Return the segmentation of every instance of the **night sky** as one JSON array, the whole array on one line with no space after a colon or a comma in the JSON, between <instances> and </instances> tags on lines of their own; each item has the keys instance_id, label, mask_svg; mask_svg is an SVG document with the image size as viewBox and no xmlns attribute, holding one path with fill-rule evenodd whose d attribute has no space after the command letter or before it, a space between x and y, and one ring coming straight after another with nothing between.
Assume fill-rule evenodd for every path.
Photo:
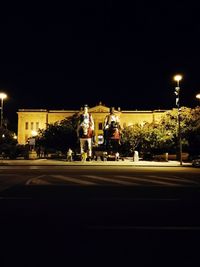
<instances>
[{"instance_id":1,"label":"night sky","mask_svg":"<svg viewBox=\"0 0 200 267\"><path fill-rule=\"evenodd\" d=\"M17 120L16 111L21 108L62 109L79 109L85 103L93 107L101 101L108 106L113 106L131 110L158 109L169 109L175 106L174 86L173 75L177 73L182 73L184 77L181 83L181 105L193 107L198 104L195 96L200 90L200 11L195 3L191 1L162 1L156 3L141 0L128 4L122 1L118 3L114 1L93 1L93 4L82 1L67 5L52 4L44 5L28 4L21 6L16 6L1 8L0 13L0 89L8 94L9 98L4 103L4 117L8 117L10 128L15 127Z\"/></svg>"}]
</instances>

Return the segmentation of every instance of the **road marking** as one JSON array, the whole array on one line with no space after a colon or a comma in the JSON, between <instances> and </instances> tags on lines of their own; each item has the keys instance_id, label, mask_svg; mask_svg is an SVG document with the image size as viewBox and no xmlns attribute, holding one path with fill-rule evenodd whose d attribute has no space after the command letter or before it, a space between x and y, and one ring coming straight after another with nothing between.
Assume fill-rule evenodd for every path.
<instances>
[{"instance_id":1,"label":"road marking","mask_svg":"<svg viewBox=\"0 0 200 267\"><path fill-rule=\"evenodd\" d=\"M181 178L178 176L172 175L173 179L182 180L189 182L187 183L192 183L190 182L194 183L199 184L197 181L188 179L186 178ZM186 174L185 172L184 174Z\"/></svg>"},{"instance_id":2,"label":"road marking","mask_svg":"<svg viewBox=\"0 0 200 267\"><path fill-rule=\"evenodd\" d=\"M69 182L70 182L86 185L96 185L96 183L92 182L79 179L75 178L62 175L51 175L51 177L55 177L55 178Z\"/></svg>"},{"instance_id":3,"label":"road marking","mask_svg":"<svg viewBox=\"0 0 200 267\"><path fill-rule=\"evenodd\" d=\"M41 184L45 185L49 185L50 183L42 179L43 178L47 175L39 175L41 176L37 176L30 179L24 184L27 185L35 185L33 184L37 185L41 185Z\"/></svg>"},{"instance_id":4,"label":"road marking","mask_svg":"<svg viewBox=\"0 0 200 267\"><path fill-rule=\"evenodd\" d=\"M129 179L134 180L140 181L143 182L158 184L166 185L171 186L175 186L175 183L172 183L161 181L156 180L152 179L147 179L139 177L125 176L116 176L116 177Z\"/></svg>"},{"instance_id":5,"label":"road marking","mask_svg":"<svg viewBox=\"0 0 200 267\"><path fill-rule=\"evenodd\" d=\"M178 178L172 177L174 178L170 177L164 177L152 175L147 175L147 177L153 178L157 178L163 180L175 181L177 182L179 181L185 183L189 183L198 184L198 183L192 180L192 181L187 179L176 177Z\"/></svg>"},{"instance_id":6,"label":"road marking","mask_svg":"<svg viewBox=\"0 0 200 267\"><path fill-rule=\"evenodd\" d=\"M133 185L131 186L135 185L138 185L138 183L123 181L115 179L102 177L94 175L80 175L87 178L89 178L94 179L102 181L115 183L123 185Z\"/></svg>"}]
</instances>

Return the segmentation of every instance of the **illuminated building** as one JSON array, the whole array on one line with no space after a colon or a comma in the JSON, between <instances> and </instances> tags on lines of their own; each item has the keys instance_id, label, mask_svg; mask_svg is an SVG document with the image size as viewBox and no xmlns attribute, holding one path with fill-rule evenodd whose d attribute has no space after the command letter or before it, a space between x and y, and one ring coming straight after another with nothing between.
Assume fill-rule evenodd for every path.
<instances>
[{"instance_id":1,"label":"illuminated building","mask_svg":"<svg viewBox=\"0 0 200 267\"><path fill-rule=\"evenodd\" d=\"M34 136L36 132L40 129L46 129L47 124L51 124L60 121L69 117L77 113L81 113L81 110L57 110L35 109L19 109L17 113L18 113L18 144L26 144L28 138ZM137 123L142 124L145 122L155 122L159 121L161 117L166 110L142 111L134 110L122 110L119 108L114 111L118 114L120 120L120 124L122 128ZM105 117L109 114L110 108L101 104L100 101L99 105L89 108L89 113L91 113L93 117L95 125L95 140L99 140L96 142L100 144L103 136L103 125Z\"/></svg>"}]
</instances>

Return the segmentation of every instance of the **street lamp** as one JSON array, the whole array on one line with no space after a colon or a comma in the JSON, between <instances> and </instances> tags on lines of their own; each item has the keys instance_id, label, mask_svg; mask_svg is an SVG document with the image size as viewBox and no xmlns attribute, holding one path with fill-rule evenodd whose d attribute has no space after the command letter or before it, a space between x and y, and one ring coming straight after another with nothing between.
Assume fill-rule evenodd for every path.
<instances>
[{"instance_id":1,"label":"street lamp","mask_svg":"<svg viewBox=\"0 0 200 267\"><path fill-rule=\"evenodd\" d=\"M175 80L177 82L177 86L175 88L176 101L176 105L178 109L178 137L179 148L180 158L180 165L182 165L182 148L181 131L181 127L180 120L181 122L180 113L180 82L182 79L182 75L179 74L174 76L174 82Z\"/></svg>"},{"instance_id":2,"label":"street lamp","mask_svg":"<svg viewBox=\"0 0 200 267\"><path fill-rule=\"evenodd\" d=\"M0 125L2 128L3 124L3 100L7 98L7 95L4 93L0 93L1 105L1 123Z\"/></svg>"},{"instance_id":3,"label":"street lamp","mask_svg":"<svg viewBox=\"0 0 200 267\"><path fill-rule=\"evenodd\" d=\"M200 93L196 95L196 98L200 100Z\"/></svg>"}]
</instances>

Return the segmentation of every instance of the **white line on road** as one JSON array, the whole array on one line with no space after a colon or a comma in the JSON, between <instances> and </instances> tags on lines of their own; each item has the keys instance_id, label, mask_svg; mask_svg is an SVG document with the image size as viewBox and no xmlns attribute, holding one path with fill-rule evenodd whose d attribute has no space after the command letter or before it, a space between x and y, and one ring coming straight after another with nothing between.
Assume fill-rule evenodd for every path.
<instances>
[{"instance_id":1,"label":"white line on road","mask_svg":"<svg viewBox=\"0 0 200 267\"><path fill-rule=\"evenodd\" d=\"M147 177L159 179L164 180L174 181L179 182L188 183L199 184L195 181L186 179L177 177L175 179L175 175L172 179L172 177L164 177L152 175L147 175Z\"/></svg>"},{"instance_id":2,"label":"white line on road","mask_svg":"<svg viewBox=\"0 0 200 267\"><path fill-rule=\"evenodd\" d=\"M26 185L40 185L38 184L42 185L41 184L45 185L49 185L50 183L42 179L43 178L47 175L39 175L41 176L37 176L28 180L26 183Z\"/></svg>"},{"instance_id":3,"label":"white line on road","mask_svg":"<svg viewBox=\"0 0 200 267\"><path fill-rule=\"evenodd\" d=\"M174 186L178 184L176 183L172 183L161 181L160 181L153 179L148 179L147 177L147 179L139 177L125 176L116 176L116 177L129 179L143 182L158 184L166 185L170 186Z\"/></svg>"},{"instance_id":4,"label":"white line on road","mask_svg":"<svg viewBox=\"0 0 200 267\"><path fill-rule=\"evenodd\" d=\"M84 177L98 180L102 181L115 183L123 185L138 185L138 183L123 181L115 179L102 177L94 175L81 175Z\"/></svg>"},{"instance_id":5,"label":"white line on road","mask_svg":"<svg viewBox=\"0 0 200 267\"><path fill-rule=\"evenodd\" d=\"M96 183L92 182L79 179L75 178L62 175L51 175L51 177L55 177L55 178L69 182L70 182L86 185L96 185Z\"/></svg>"}]
</instances>

